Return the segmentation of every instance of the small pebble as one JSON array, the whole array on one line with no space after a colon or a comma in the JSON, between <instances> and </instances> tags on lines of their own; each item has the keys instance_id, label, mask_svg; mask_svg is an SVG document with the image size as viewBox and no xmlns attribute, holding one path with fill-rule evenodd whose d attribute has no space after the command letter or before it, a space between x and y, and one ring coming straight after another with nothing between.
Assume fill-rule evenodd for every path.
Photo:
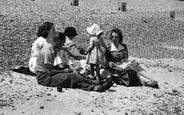
<instances>
[{"instance_id":1,"label":"small pebble","mask_svg":"<svg viewBox=\"0 0 184 115\"><path fill-rule=\"evenodd\" d=\"M52 94L50 93L46 94L49 96Z\"/></svg>"},{"instance_id":2,"label":"small pebble","mask_svg":"<svg viewBox=\"0 0 184 115\"><path fill-rule=\"evenodd\" d=\"M172 92L175 93L178 91L176 89L172 89Z\"/></svg>"},{"instance_id":3,"label":"small pebble","mask_svg":"<svg viewBox=\"0 0 184 115\"><path fill-rule=\"evenodd\" d=\"M44 109L44 106L40 106L40 109Z\"/></svg>"}]
</instances>

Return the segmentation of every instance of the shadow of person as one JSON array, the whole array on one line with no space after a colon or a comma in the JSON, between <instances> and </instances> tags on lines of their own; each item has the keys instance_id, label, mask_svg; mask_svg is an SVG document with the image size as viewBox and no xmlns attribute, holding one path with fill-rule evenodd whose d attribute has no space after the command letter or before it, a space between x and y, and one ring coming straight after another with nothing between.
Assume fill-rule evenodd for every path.
<instances>
[{"instance_id":1,"label":"shadow of person","mask_svg":"<svg viewBox=\"0 0 184 115\"><path fill-rule=\"evenodd\" d=\"M14 68L9 69L15 72L27 75L36 76L36 74L30 71L29 68L30 67L21 66L17 66Z\"/></svg>"}]
</instances>

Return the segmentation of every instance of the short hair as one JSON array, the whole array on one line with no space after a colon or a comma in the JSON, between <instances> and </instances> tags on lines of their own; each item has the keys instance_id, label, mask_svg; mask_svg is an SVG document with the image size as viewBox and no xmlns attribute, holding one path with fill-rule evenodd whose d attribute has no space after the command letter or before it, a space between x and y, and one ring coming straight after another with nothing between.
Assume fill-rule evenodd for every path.
<instances>
[{"instance_id":1,"label":"short hair","mask_svg":"<svg viewBox=\"0 0 184 115\"><path fill-rule=\"evenodd\" d=\"M40 26L39 26L37 34L38 38L39 37L47 38L50 30L53 26L54 24L51 22L45 22Z\"/></svg>"},{"instance_id":2,"label":"short hair","mask_svg":"<svg viewBox=\"0 0 184 115\"><path fill-rule=\"evenodd\" d=\"M118 35L119 39L119 43L121 43L123 39L123 35L120 29L119 28L115 28L111 30L110 35L110 39L112 39L111 35L113 34L111 33L116 33Z\"/></svg>"},{"instance_id":3,"label":"short hair","mask_svg":"<svg viewBox=\"0 0 184 115\"><path fill-rule=\"evenodd\" d=\"M53 41L56 42L60 40L61 41L65 40L66 38L66 36L61 32L59 32L57 31L52 38Z\"/></svg>"},{"instance_id":4,"label":"short hair","mask_svg":"<svg viewBox=\"0 0 184 115\"><path fill-rule=\"evenodd\" d=\"M67 36L77 36L78 35L74 27L68 27L64 30L64 34Z\"/></svg>"}]
</instances>

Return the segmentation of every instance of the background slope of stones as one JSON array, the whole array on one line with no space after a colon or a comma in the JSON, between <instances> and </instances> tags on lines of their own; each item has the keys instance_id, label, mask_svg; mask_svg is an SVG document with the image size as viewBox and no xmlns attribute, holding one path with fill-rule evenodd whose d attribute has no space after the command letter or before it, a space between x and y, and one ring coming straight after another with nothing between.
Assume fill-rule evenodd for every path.
<instances>
[{"instance_id":1,"label":"background slope of stones","mask_svg":"<svg viewBox=\"0 0 184 115\"><path fill-rule=\"evenodd\" d=\"M50 21L55 23L57 30L63 31L65 27L70 26L75 26L79 35L75 40L80 47L86 48L89 40L89 35L85 32L86 27L94 23L100 24L106 33L113 27L118 27L122 29L124 36L124 42L128 44L129 51L131 56L137 57L152 58L176 58L180 59L184 57L183 53L184 43L184 23L181 16L183 15L183 8L181 5L184 3L174 0L106 0L97 0L93 1L89 0L79 0L80 7L74 7L70 6L70 0L5 0L1 0L0 5L0 25L1 29L0 34L0 64L1 68L12 68L16 65L27 65L29 59L31 47L32 44L36 38L37 27L45 21ZM117 11L118 2L122 1L127 2L127 13ZM177 16L181 15L179 20L175 20L171 19L169 13L172 10L177 11ZM107 35L107 44L108 42L108 33Z\"/></svg>"}]
</instances>

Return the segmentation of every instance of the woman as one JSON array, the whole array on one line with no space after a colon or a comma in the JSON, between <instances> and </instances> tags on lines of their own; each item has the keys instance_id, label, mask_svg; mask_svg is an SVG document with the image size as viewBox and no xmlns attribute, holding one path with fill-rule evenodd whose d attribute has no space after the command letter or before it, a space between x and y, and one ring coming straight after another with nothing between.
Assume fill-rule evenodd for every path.
<instances>
[{"instance_id":1,"label":"woman","mask_svg":"<svg viewBox=\"0 0 184 115\"><path fill-rule=\"evenodd\" d=\"M82 69L82 66L85 61L86 57L86 55L82 54L81 54L76 45L72 40L78 35L74 27L67 27L64 31L65 37L66 35L66 39L65 46L63 47L67 48L67 52L70 58L70 61L74 68L74 69L78 70Z\"/></svg>"},{"instance_id":2,"label":"woman","mask_svg":"<svg viewBox=\"0 0 184 115\"><path fill-rule=\"evenodd\" d=\"M106 57L111 74L119 76L117 77L116 78L116 83L121 85L130 86L134 86L143 85L155 87L158 86L157 81L154 80L143 68L140 64L134 61L129 61L128 58L128 49L126 45L126 44L123 43L123 36L121 30L117 28L113 29L112 29L110 33L111 46L108 53L107 51L106 53Z\"/></svg>"},{"instance_id":3,"label":"woman","mask_svg":"<svg viewBox=\"0 0 184 115\"><path fill-rule=\"evenodd\" d=\"M48 39L53 36L54 32L55 32L54 25L53 23L49 22L45 22L40 26L39 26L37 34L38 37L34 43L33 43L31 51L31 57L29 61L29 68L31 72L35 73L36 62L39 51L44 47L44 45L48 44L47 43L47 39Z\"/></svg>"},{"instance_id":4,"label":"woman","mask_svg":"<svg viewBox=\"0 0 184 115\"><path fill-rule=\"evenodd\" d=\"M48 44L42 48L38 55L37 60L36 71L36 75L39 86L40 85L51 87L55 87L60 88L60 89L57 90L60 91L61 88L78 88L85 90L92 91L102 92L109 89L113 84L112 80L110 78L108 81L104 81L94 80L88 79L81 76L77 73L73 72L73 70L69 68L58 68L54 67L54 62L57 52L61 50L65 42L65 36L63 33L59 32L58 31L55 35L48 40Z\"/></svg>"}]
</instances>

